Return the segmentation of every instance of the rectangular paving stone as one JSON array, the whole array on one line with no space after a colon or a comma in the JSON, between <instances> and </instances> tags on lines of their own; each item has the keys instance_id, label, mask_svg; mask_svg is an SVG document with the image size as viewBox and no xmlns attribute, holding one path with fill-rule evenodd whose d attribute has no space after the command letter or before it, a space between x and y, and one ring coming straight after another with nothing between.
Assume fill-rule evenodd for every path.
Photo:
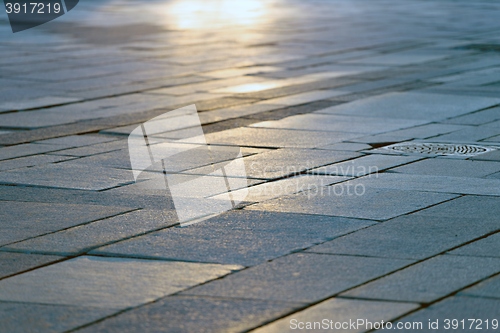
<instances>
[{"instance_id":1,"label":"rectangular paving stone","mask_svg":"<svg viewBox=\"0 0 500 333\"><path fill-rule=\"evenodd\" d=\"M496 98L469 96L463 96L429 93L407 92L394 92L372 97L371 97L317 111L320 113L372 117L381 117L385 119L397 118L421 120L428 122L454 117L493 106L500 103L500 99Z\"/></svg>"},{"instance_id":2,"label":"rectangular paving stone","mask_svg":"<svg viewBox=\"0 0 500 333\"><path fill-rule=\"evenodd\" d=\"M279 109L285 106L280 105L271 104L266 103L264 104L253 104L237 106L228 108L215 110L199 114L201 124L205 124L219 121L241 117L260 113L273 110Z\"/></svg>"},{"instance_id":3,"label":"rectangular paving stone","mask_svg":"<svg viewBox=\"0 0 500 333\"><path fill-rule=\"evenodd\" d=\"M81 99L69 97L45 96L47 97L42 97L33 99L25 100L13 101L0 103L0 109L7 110L21 110L37 108L45 107L53 105L65 104L78 101Z\"/></svg>"},{"instance_id":4,"label":"rectangular paving stone","mask_svg":"<svg viewBox=\"0 0 500 333\"><path fill-rule=\"evenodd\" d=\"M500 162L500 150L496 150L483 154L478 155L469 159L473 160L494 161Z\"/></svg>"},{"instance_id":5,"label":"rectangular paving stone","mask_svg":"<svg viewBox=\"0 0 500 333\"><path fill-rule=\"evenodd\" d=\"M66 149L57 151L51 154L83 157L87 156L125 149L127 149L128 145L127 140L115 140L117 141L100 143L87 146Z\"/></svg>"},{"instance_id":6,"label":"rectangular paving stone","mask_svg":"<svg viewBox=\"0 0 500 333\"><path fill-rule=\"evenodd\" d=\"M431 306L423 309L410 315L400 319L401 322L422 322L422 329L419 328L418 332L427 332L427 333L440 331L445 329L446 319L450 319L450 330L452 330L451 321L456 318L459 322L464 319L465 329L461 326L457 326L457 332L478 332L481 326L481 332L493 332L491 324L492 319L498 319L498 309L500 305L500 300L471 297L453 296ZM436 322L438 319L438 329L433 329L428 327L429 321ZM470 328L471 321L467 319L482 319L483 321L479 327L480 321L474 322L474 327ZM485 320L488 319L490 324L488 330L486 330Z\"/></svg>"},{"instance_id":7,"label":"rectangular paving stone","mask_svg":"<svg viewBox=\"0 0 500 333\"><path fill-rule=\"evenodd\" d=\"M271 200L246 207L245 209L252 210L284 212L315 214L377 220L385 220L415 211L457 197L456 195L437 193L397 190L375 189L368 186L364 187L363 182L357 183L358 187L347 185L353 181L343 183L321 188L316 191L303 192Z\"/></svg>"},{"instance_id":8,"label":"rectangular paving stone","mask_svg":"<svg viewBox=\"0 0 500 333\"><path fill-rule=\"evenodd\" d=\"M473 125L479 125L483 124L500 119L500 107L496 107L469 114L446 120L445 122L454 124Z\"/></svg>"},{"instance_id":9,"label":"rectangular paving stone","mask_svg":"<svg viewBox=\"0 0 500 333\"><path fill-rule=\"evenodd\" d=\"M262 183L246 188L240 189L235 191L231 191L231 199L237 201L256 202L260 202L278 197L312 189L316 189L322 186L326 186L351 179L346 177L307 175L300 175L302 176L293 177L271 182ZM222 194L212 197L215 199L223 199L226 194Z\"/></svg>"},{"instance_id":10,"label":"rectangular paving stone","mask_svg":"<svg viewBox=\"0 0 500 333\"><path fill-rule=\"evenodd\" d=\"M85 306L112 309L124 309L153 301L157 299L207 281L218 278L238 269L238 266L229 266L206 264L129 259L91 257L87 256L73 259L45 267L6 279L0 281L0 300L17 302Z\"/></svg>"},{"instance_id":11,"label":"rectangular paving stone","mask_svg":"<svg viewBox=\"0 0 500 333\"><path fill-rule=\"evenodd\" d=\"M484 140L497 135L500 133L500 129L493 127L484 126L484 125L482 126L468 128L460 130L450 133L437 136L432 139L436 142L454 142L452 141L461 142L474 142Z\"/></svg>"},{"instance_id":12,"label":"rectangular paving stone","mask_svg":"<svg viewBox=\"0 0 500 333\"><path fill-rule=\"evenodd\" d=\"M372 225L374 221L367 221L314 215L248 211L233 211L193 225L170 228L102 247L91 252L95 254L127 256L201 262L206 262L252 266L342 235Z\"/></svg>"},{"instance_id":13,"label":"rectangular paving stone","mask_svg":"<svg viewBox=\"0 0 500 333\"><path fill-rule=\"evenodd\" d=\"M349 92L338 90L318 90L316 91L311 91L272 99L269 99L264 102L267 104L277 104L289 106L294 105L298 105L339 96L344 95L349 93Z\"/></svg>"},{"instance_id":14,"label":"rectangular paving stone","mask_svg":"<svg viewBox=\"0 0 500 333\"><path fill-rule=\"evenodd\" d=\"M323 174L345 176L358 177L373 173L377 174L379 172L403 164L411 163L420 159L419 157L399 156L383 155L372 154L374 155L366 155L355 159L326 166L311 170L309 174Z\"/></svg>"},{"instance_id":15,"label":"rectangular paving stone","mask_svg":"<svg viewBox=\"0 0 500 333\"><path fill-rule=\"evenodd\" d=\"M360 319L373 323L383 321L387 322L419 307L415 304L384 302L335 298L323 302L259 328L253 331L255 333L291 333L299 330L302 332L318 332L322 330L333 330L341 332L364 332L370 329L370 326L360 325L355 329L341 329L335 328L335 323L356 322ZM320 326L324 323L323 319L327 319L326 326ZM316 323L320 323L319 327ZM315 329L314 325L317 325Z\"/></svg>"},{"instance_id":16,"label":"rectangular paving stone","mask_svg":"<svg viewBox=\"0 0 500 333\"><path fill-rule=\"evenodd\" d=\"M393 53L371 56L354 60L342 61L344 63L361 63L381 65L398 66L423 63L440 60L448 56L444 54L436 54L430 53L426 54L418 53L410 51L402 52Z\"/></svg>"},{"instance_id":17,"label":"rectangular paving stone","mask_svg":"<svg viewBox=\"0 0 500 333\"><path fill-rule=\"evenodd\" d=\"M354 152L327 152L319 150L303 149L286 149L281 149L273 150L243 158L246 171L247 178L268 179L273 179L294 174L325 165L350 159L361 155ZM190 174L207 174L210 169L205 167L191 170L184 172ZM229 177L242 177L237 172L233 172L229 169L226 175ZM212 167L218 168L220 164L215 163Z\"/></svg>"},{"instance_id":18,"label":"rectangular paving stone","mask_svg":"<svg viewBox=\"0 0 500 333\"><path fill-rule=\"evenodd\" d=\"M484 177L500 171L500 163L496 162L461 160L438 158L432 158L419 161L392 169L391 171L407 174L430 175L443 176L477 178Z\"/></svg>"},{"instance_id":19,"label":"rectangular paving stone","mask_svg":"<svg viewBox=\"0 0 500 333\"><path fill-rule=\"evenodd\" d=\"M423 215L412 214L408 216L403 216L339 238L311 248L307 251L319 253L324 253L354 255L409 259L423 259L451 249L474 239L486 235L499 229L495 218L470 218Z\"/></svg>"},{"instance_id":20,"label":"rectangular paving stone","mask_svg":"<svg viewBox=\"0 0 500 333\"><path fill-rule=\"evenodd\" d=\"M51 232L119 214L132 210L132 208L107 206L48 203L18 202L0 201L0 225L2 232L0 235L0 245L4 245L10 243Z\"/></svg>"},{"instance_id":21,"label":"rectangular paving stone","mask_svg":"<svg viewBox=\"0 0 500 333\"><path fill-rule=\"evenodd\" d=\"M295 253L245 270L218 280L191 289L183 293L191 295L253 299L274 300L311 303L334 295L342 291L363 283L408 265L412 261L405 260L342 256L311 254L303 254Z\"/></svg>"},{"instance_id":22,"label":"rectangular paving stone","mask_svg":"<svg viewBox=\"0 0 500 333\"><path fill-rule=\"evenodd\" d=\"M177 223L178 220L174 210L167 211L161 210L156 211L152 210L141 210L128 213L94 222L81 226L74 227L43 236L30 239L3 247L2 249L10 249L42 253L49 253L65 255L74 255L105 244L113 242Z\"/></svg>"},{"instance_id":23,"label":"rectangular paving stone","mask_svg":"<svg viewBox=\"0 0 500 333\"><path fill-rule=\"evenodd\" d=\"M0 174L0 184L7 184L39 186L57 188L64 188L88 190L102 190L133 182L133 176L131 170L125 170L101 167L90 167L84 164L49 164L47 165L25 168L2 172Z\"/></svg>"},{"instance_id":24,"label":"rectangular paving stone","mask_svg":"<svg viewBox=\"0 0 500 333\"><path fill-rule=\"evenodd\" d=\"M443 255L428 260L414 265L349 291L341 295L356 298L401 301L407 301L423 303L429 303L485 278L500 271L500 259L494 258L483 258Z\"/></svg>"},{"instance_id":25,"label":"rectangular paving stone","mask_svg":"<svg viewBox=\"0 0 500 333\"><path fill-rule=\"evenodd\" d=\"M124 313L83 329L79 332L136 332L141 331L170 332L201 332L205 333L234 332L242 332L263 324L268 321L278 318L300 307L302 304L257 300L229 299L205 297L181 296L168 296L157 302Z\"/></svg>"},{"instance_id":26,"label":"rectangular paving stone","mask_svg":"<svg viewBox=\"0 0 500 333\"><path fill-rule=\"evenodd\" d=\"M337 143L320 147L316 148L317 149L331 150L346 151L359 151L369 149L372 147L366 144L355 143L345 142L340 142L342 143Z\"/></svg>"},{"instance_id":27,"label":"rectangular paving stone","mask_svg":"<svg viewBox=\"0 0 500 333\"><path fill-rule=\"evenodd\" d=\"M7 147L0 147L0 160L5 160L20 157L40 154L53 151L61 150L61 148L56 146L50 145L40 144L36 144L28 143L30 144L25 144Z\"/></svg>"},{"instance_id":28,"label":"rectangular paving stone","mask_svg":"<svg viewBox=\"0 0 500 333\"><path fill-rule=\"evenodd\" d=\"M74 157L43 154L39 154L41 155L36 155L0 161L0 171L4 171L16 169L21 168L54 163L69 160Z\"/></svg>"},{"instance_id":29,"label":"rectangular paving stone","mask_svg":"<svg viewBox=\"0 0 500 333\"><path fill-rule=\"evenodd\" d=\"M35 142L38 143L60 145L67 147L79 147L84 146L113 141L117 140L117 138L103 135L72 135L63 137L44 140Z\"/></svg>"},{"instance_id":30,"label":"rectangular paving stone","mask_svg":"<svg viewBox=\"0 0 500 333\"><path fill-rule=\"evenodd\" d=\"M62 259L63 257L59 256L47 255L32 254L18 253L4 252L0 252L0 278L3 278L7 276L11 275L40 266Z\"/></svg>"},{"instance_id":31,"label":"rectangular paving stone","mask_svg":"<svg viewBox=\"0 0 500 333\"><path fill-rule=\"evenodd\" d=\"M250 127L267 128L304 130L315 131L327 131L336 132L357 133L357 138L368 134L373 134L382 133L394 130L416 126L425 123L425 121L393 118L389 119L384 119L365 117L354 117L342 115L329 115L318 113L313 113L288 117L280 120L269 121L253 124ZM346 138L346 141L351 138Z\"/></svg>"},{"instance_id":32,"label":"rectangular paving stone","mask_svg":"<svg viewBox=\"0 0 500 333\"><path fill-rule=\"evenodd\" d=\"M500 232L495 234L487 237L476 241L454 250L450 252L451 254L473 256L481 256L496 257L500 257Z\"/></svg>"},{"instance_id":33,"label":"rectangular paving stone","mask_svg":"<svg viewBox=\"0 0 500 333\"><path fill-rule=\"evenodd\" d=\"M500 196L500 181L493 179L486 179L463 177L454 177L426 175L403 174L393 173L380 173L375 179L368 176L349 181L346 185L357 186L355 185L362 184L368 188L386 189L390 189L410 191L423 191L443 193Z\"/></svg>"},{"instance_id":34,"label":"rectangular paving stone","mask_svg":"<svg viewBox=\"0 0 500 333\"><path fill-rule=\"evenodd\" d=\"M471 287L460 292L459 295L463 295L477 297L493 298L500 299L500 276L496 275L498 276L493 277L481 282L478 284Z\"/></svg>"},{"instance_id":35,"label":"rectangular paving stone","mask_svg":"<svg viewBox=\"0 0 500 333\"><path fill-rule=\"evenodd\" d=\"M286 148L312 148L343 141L360 135L358 134L341 132L307 131L281 129L261 128L251 128L246 127L242 128L231 129L220 132L207 134L206 139L208 143L217 145L232 145L256 147Z\"/></svg>"},{"instance_id":36,"label":"rectangular paving stone","mask_svg":"<svg viewBox=\"0 0 500 333\"><path fill-rule=\"evenodd\" d=\"M473 218L496 219L500 214L500 198L495 197L475 196L464 196L459 198L431 207L415 213L415 215L424 216L454 217L467 218Z\"/></svg>"},{"instance_id":37,"label":"rectangular paving stone","mask_svg":"<svg viewBox=\"0 0 500 333\"><path fill-rule=\"evenodd\" d=\"M391 136L401 137L401 141L405 140L416 139L424 139L455 132L460 130L469 128L469 126L446 124L425 124L427 125L418 126L401 130L394 131L386 133L386 135Z\"/></svg>"},{"instance_id":38,"label":"rectangular paving stone","mask_svg":"<svg viewBox=\"0 0 500 333\"><path fill-rule=\"evenodd\" d=\"M51 333L67 331L113 314L118 311L117 310L92 307L51 305L27 303L5 302L0 302L0 321L2 324L2 331L14 333L37 332Z\"/></svg>"}]
</instances>

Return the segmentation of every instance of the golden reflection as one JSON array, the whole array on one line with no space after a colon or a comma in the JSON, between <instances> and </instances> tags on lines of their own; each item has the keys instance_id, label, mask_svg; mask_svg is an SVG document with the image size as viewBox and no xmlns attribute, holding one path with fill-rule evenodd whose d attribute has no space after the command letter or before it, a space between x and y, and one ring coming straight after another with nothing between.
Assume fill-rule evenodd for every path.
<instances>
[{"instance_id":1,"label":"golden reflection","mask_svg":"<svg viewBox=\"0 0 500 333\"><path fill-rule=\"evenodd\" d=\"M176 29L191 29L218 28L226 26L248 26L260 24L265 22L269 5L273 1L267 0L175 0L174 2L166 4L164 9L168 17L166 24Z\"/></svg>"},{"instance_id":2,"label":"golden reflection","mask_svg":"<svg viewBox=\"0 0 500 333\"><path fill-rule=\"evenodd\" d=\"M283 85L283 83L275 82L261 82L259 83L253 83L240 85L232 87L218 89L213 91L213 92L222 93L241 93L256 92L270 89L277 88Z\"/></svg>"}]
</instances>

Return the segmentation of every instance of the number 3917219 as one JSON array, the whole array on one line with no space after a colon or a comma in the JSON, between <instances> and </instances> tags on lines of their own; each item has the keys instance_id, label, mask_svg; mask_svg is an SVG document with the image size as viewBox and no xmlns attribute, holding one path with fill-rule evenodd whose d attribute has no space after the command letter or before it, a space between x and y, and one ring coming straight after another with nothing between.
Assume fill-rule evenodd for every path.
<instances>
[{"instance_id":1,"label":"number 3917219","mask_svg":"<svg viewBox=\"0 0 500 333\"><path fill-rule=\"evenodd\" d=\"M19 3L5 3L7 14L15 13L16 14L22 13L23 14L50 14L54 13L57 14L61 11L61 7L60 3L28 3L21 4Z\"/></svg>"}]
</instances>

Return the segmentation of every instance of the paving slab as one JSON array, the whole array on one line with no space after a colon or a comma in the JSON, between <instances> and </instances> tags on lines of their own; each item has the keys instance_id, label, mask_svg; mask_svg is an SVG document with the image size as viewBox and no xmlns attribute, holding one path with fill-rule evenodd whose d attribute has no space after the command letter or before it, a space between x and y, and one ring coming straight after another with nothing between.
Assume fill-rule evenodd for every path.
<instances>
[{"instance_id":1,"label":"paving slab","mask_svg":"<svg viewBox=\"0 0 500 333\"><path fill-rule=\"evenodd\" d=\"M34 144L30 143L26 144L8 147L0 147L0 160L6 160L20 157L40 154L55 151L63 149L56 146L44 144Z\"/></svg>"},{"instance_id":2,"label":"paving slab","mask_svg":"<svg viewBox=\"0 0 500 333\"><path fill-rule=\"evenodd\" d=\"M10 243L62 229L120 214L135 209L133 208L107 206L48 203L18 202L0 201L0 216L1 226L3 231L0 235L0 244L4 245ZM64 214L59 213L64 210Z\"/></svg>"},{"instance_id":3,"label":"paving slab","mask_svg":"<svg viewBox=\"0 0 500 333\"><path fill-rule=\"evenodd\" d=\"M456 195L440 193L397 190L376 189L366 186L361 182L357 183L358 187L348 185L353 181L320 188L316 191L303 192L271 200L246 207L245 209L253 210L300 213L315 214L377 220L385 220L416 211L456 197Z\"/></svg>"},{"instance_id":4,"label":"paving slab","mask_svg":"<svg viewBox=\"0 0 500 333\"><path fill-rule=\"evenodd\" d=\"M342 162L322 167L309 171L310 174L322 174L344 176L358 177L380 172L400 165L414 162L422 159L418 157L401 156L381 155L374 154L361 157L344 162Z\"/></svg>"},{"instance_id":5,"label":"paving slab","mask_svg":"<svg viewBox=\"0 0 500 333\"><path fill-rule=\"evenodd\" d=\"M289 106L296 105L304 104L320 100L326 99L343 95L350 93L346 91L336 90L319 90L317 91L313 91L296 94L278 98L270 99L265 101L266 104L277 104Z\"/></svg>"},{"instance_id":6,"label":"paving slab","mask_svg":"<svg viewBox=\"0 0 500 333\"><path fill-rule=\"evenodd\" d=\"M428 327L429 320L434 323L438 319L438 331L443 330L447 327L453 328L447 325L446 319L449 319L451 324L451 320L456 319L459 321L464 320L465 328L461 326L455 326L462 332L477 332L480 327L482 332L494 332L491 325L492 320L498 318L498 308L500 305L500 300L470 297L463 297L455 296L446 299L429 307L402 318L400 322L418 322L423 324L418 332L436 332L437 330ZM481 319L482 321L474 321L474 326L470 328L471 321L467 319ZM490 324L487 330L485 322L488 318Z\"/></svg>"},{"instance_id":7,"label":"paving slab","mask_svg":"<svg viewBox=\"0 0 500 333\"><path fill-rule=\"evenodd\" d=\"M317 131L327 131L336 132L357 133L357 138L368 134L377 134L420 125L428 121L392 118L383 119L372 117L355 117L344 115L333 115L327 114L315 113L309 114L292 116L280 120L270 121L252 124L251 127L265 128L286 129ZM348 141L349 137L344 140Z\"/></svg>"},{"instance_id":8,"label":"paving slab","mask_svg":"<svg viewBox=\"0 0 500 333\"><path fill-rule=\"evenodd\" d=\"M342 151L357 151L366 150L371 148L372 147L366 144L355 143L345 142L340 142L342 143L338 143L324 146L316 148L317 149L333 150Z\"/></svg>"},{"instance_id":9,"label":"paving slab","mask_svg":"<svg viewBox=\"0 0 500 333\"><path fill-rule=\"evenodd\" d=\"M6 279L0 281L0 300L6 301L95 307L109 309L122 309L150 302L165 296L204 282L223 276L240 267L206 264L129 259L90 257L86 256L73 259L45 267Z\"/></svg>"},{"instance_id":10,"label":"paving slab","mask_svg":"<svg viewBox=\"0 0 500 333\"><path fill-rule=\"evenodd\" d=\"M475 196L465 196L434 206L415 213L415 215L428 216L450 217L471 218L478 218L491 219L498 218L500 211L500 198L495 197Z\"/></svg>"},{"instance_id":11,"label":"paving slab","mask_svg":"<svg viewBox=\"0 0 500 333\"><path fill-rule=\"evenodd\" d=\"M191 289L183 293L191 295L241 298L250 299L274 300L309 303L315 302L332 296L340 292L366 282L412 263L412 261L406 260L359 257L325 255L315 254L301 254L297 253L276 259L270 262L238 272L221 279Z\"/></svg>"},{"instance_id":12,"label":"paving slab","mask_svg":"<svg viewBox=\"0 0 500 333\"><path fill-rule=\"evenodd\" d=\"M476 112L469 114L446 120L446 123L456 124L471 125L479 125L491 122L500 119L500 107L496 107L488 109L482 111Z\"/></svg>"},{"instance_id":13,"label":"paving slab","mask_svg":"<svg viewBox=\"0 0 500 333\"><path fill-rule=\"evenodd\" d=\"M7 302L0 302L0 320L2 323L2 329L7 332L18 333L32 332L49 333L62 332L70 330L113 314L118 311L117 310L92 307L51 305L27 303Z\"/></svg>"},{"instance_id":14,"label":"paving slab","mask_svg":"<svg viewBox=\"0 0 500 333\"><path fill-rule=\"evenodd\" d=\"M0 103L0 109L5 110L24 110L29 109L40 108L55 105L65 104L78 101L81 99L68 97L48 96L38 98L15 101L6 102Z\"/></svg>"},{"instance_id":15,"label":"paving slab","mask_svg":"<svg viewBox=\"0 0 500 333\"><path fill-rule=\"evenodd\" d=\"M469 128L469 126L446 124L425 124L427 125L418 126L406 129L394 131L385 134L389 136L394 136L401 137L401 141L405 140L416 139L425 139L433 137L458 131Z\"/></svg>"},{"instance_id":16,"label":"paving slab","mask_svg":"<svg viewBox=\"0 0 500 333\"><path fill-rule=\"evenodd\" d=\"M114 137L106 136L102 135L96 136L98 135L72 135L68 136L38 141L36 143L60 145L67 147L78 147L91 145L118 140L118 138Z\"/></svg>"},{"instance_id":17,"label":"paving slab","mask_svg":"<svg viewBox=\"0 0 500 333\"><path fill-rule=\"evenodd\" d=\"M296 332L299 328L301 332L315 333L324 329L332 329L339 332L365 332L371 327L366 325L360 325L354 329L349 328L343 329L335 326L336 323L355 322L360 319L374 323L374 322L389 321L417 308L418 304L386 302L333 298L281 319L252 331L254 333L289 333ZM327 320L326 325L323 320Z\"/></svg>"},{"instance_id":18,"label":"paving slab","mask_svg":"<svg viewBox=\"0 0 500 333\"><path fill-rule=\"evenodd\" d=\"M371 256L390 258L413 259L423 259L443 252L475 239L486 235L499 229L495 218L471 218L436 216L412 214L408 216L403 216L339 238L311 248L307 251L322 253Z\"/></svg>"},{"instance_id":19,"label":"paving slab","mask_svg":"<svg viewBox=\"0 0 500 333\"><path fill-rule=\"evenodd\" d=\"M169 228L146 235L96 249L92 253L104 255L113 255L156 258L187 261L206 262L252 266L342 235L372 225L374 221L357 220L316 215L296 214L250 211L233 211L190 226Z\"/></svg>"},{"instance_id":20,"label":"paving slab","mask_svg":"<svg viewBox=\"0 0 500 333\"><path fill-rule=\"evenodd\" d=\"M353 133L337 132L313 131L307 131L280 129L262 128L250 128L247 127L243 128L231 129L216 133L206 135L207 142L214 145L234 145L252 147L287 148L313 148L339 142L353 138L359 135Z\"/></svg>"},{"instance_id":21,"label":"paving slab","mask_svg":"<svg viewBox=\"0 0 500 333\"><path fill-rule=\"evenodd\" d=\"M39 266L45 265L64 258L60 256L20 253L0 252L0 279L10 275L16 274L20 272L35 268Z\"/></svg>"},{"instance_id":22,"label":"paving slab","mask_svg":"<svg viewBox=\"0 0 500 333\"><path fill-rule=\"evenodd\" d=\"M101 220L81 226L74 227L57 232L9 245L1 249L11 249L15 250L41 253L52 253L64 255L74 255L103 245L132 237L153 230L170 226L178 222L177 214L172 210L168 211L158 210L140 210L124 214L114 217Z\"/></svg>"},{"instance_id":23,"label":"paving slab","mask_svg":"<svg viewBox=\"0 0 500 333\"><path fill-rule=\"evenodd\" d=\"M72 148L62 150L52 153L52 154L82 157L120 150L128 148L128 144L127 140L118 140L110 142L105 142L82 147Z\"/></svg>"},{"instance_id":24,"label":"paving slab","mask_svg":"<svg viewBox=\"0 0 500 333\"><path fill-rule=\"evenodd\" d=\"M54 163L60 162L72 159L74 157L43 154L39 154L41 155L36 155L0 161L0 171L4 171L22 168Z\"/></svg>"},{"instance_id":25,"label":"paving slab","mask_svg":"<svg viewBox=\"0 0 500 333\"><path fill-rule=\"evenodd\" d=\"M411 64L422 63L440 60L447 57L447 55L442 55L430 53L428 54L421 54L410 51L402 52L379 55L369 56L369 57L346 61L342 61L345 63L359 63L380 65L397 66L409 65Z\"/></svg>"},{"instance_id":26,"label":"paving slab","mask_svg":"<svg viewBox=\"0 0 500 333\"><path fill-rule=\"evenodd\" d=\"M469 96L462 96L439 94L411 92L395 92L367 98L318 111L318 113L331 114L372 117L381 117L385 119L398 118L424 120L428 122L435 121L458 116L490 107L500 103L500 99L496 98Z\"/></svg>"},{"instance_id":27,"label":"paving slab","mask_svg":"<svg viewBox=\"0 0 500 333\"><path fill-rule=\"evenodd\" d=\"M473 296L476 297L493 298L500 299L500 276L496 275L496 276L485 280L474 286L470 288L464 290L459 293L459 295Z\"/></svg>"},{"instance_id":28,"label":"paving slab","mask_svg":"<svg viewBox=\"0 0 500 333\"><path fill-rule=\"evenodd\" d=\"M247 178L268 179L273 179L291 175L306 171L313 168L349 159L360 156L360 154L353 152L324 151L308 149L277 149L243 158L246 171ZM210 168L203 167L183 172L189 174L207 174ZM241 175L228 169L227 177L241 177ZM221 164L215 163L213 167L218 168Z\"/></svg>"},{"instance_id":29,"label":"paving slab","mask_svg":"<svg viewBox=\"0 0 500 333\"><path fill-rule=\"evenodd\" d=\"M487 176L500 171L500 163L495 162L464 160L456 160L437 158L433 158L415 162L392 169L390 171L407 174L430 175L456 177L479 178Z\"/></svg>"},{"instance_id":30,"label":"paving slab","mask_svg":"<svg viewBox=\"0 0 500 333\"><path fill-rule=\"evenodd\" d=\"M424 191L430 193L447 193L462 194L477 195L500 196L500 182L496 179L488 179L464 177L435 176L431 175L400 174L399 173L380 173L375 179L367 176L346 182L346 186L350 185L353 187L361 184L367 188L388 189L411 191Z\"/></svg>"},{"instance_id":31,"label":"paving slab","mask_svg":"<svg viewBox=\"0 0 500 333\"><path fill-rule=\"evenodd\" d=\"M496 150L483 154L470 158L472 160L494 161L500 162L500 150Z\"/></svg>"},{"instance_id":32,"label":"paving slab","mask_svg":"<svg viewBox=\"0 0 500 333\"><path fill-rule=\"evenodd\" d=\"M367 284L351 290L341 295L357 298L414 302L423 303L430 303L494 274L500 272L500 259L496 258L478 258L458 256L444 255L432 258L399 271Z\"/></svg>"},{"instance_id":33,"label":"paving slab","mask_svg":"<svg viewBox=\"0 0 500 333\"><path fill-rule=\"evenodd\" d=\"M171 296L154 303L124 313L88 327L77 332L132 332L143 331L166 332L198 332L203 333L234 332L242 332L284 315L301 306L300 304L257 300L229 299L206 297L180 296Z\"/></svg>"},{"instance_id":34,"label":"paving slab","mask_svg":"<svg viewBox=\"0 0 500 333\"><path fill-rule=\"evenodd\" d=\"M55 164L49 164L28 168L23 168L0 173L0 184L9 184L50 187L55 188L63 188L87 190L104 190L133 182L133 176L131 170L126 170L102 167L95 166L91 168L83 164L73 164L69 165Z\"/></svg>"},{"instance_id":35,"label":"paving slab","mask_svg":"<svg viewBox=\"0 0 500 333\"><path fill-rule=\"evenodd\" d=\"M475 127L460 130L450 133L437 136L432 139L437 142L443 141L448 142L475 142L480 141L499 135L500 129L483 125Z\"/></svg>"},{"instance_id":36,"label":"paving slab","mask_svg":"<svg viewBox=\"0 0 500 333\"><path fill-rule=\"evenodd\" d=\"M260 202L272 199L278 197L312 189L316 189L322 186L327 186L336 183L343 182L352 178L345 177L316 175L302 175L295 177L287 178L276 181L262 183L246 188L240 189L235 191L231 191L231 196L233 200L251 202ZM223 199L225 194L221 194L213 197L215 199Z\"/></svg>"},{"instance_id":37,"label":"paving slab","mask_svg":"<svg viewBox=\"0 0 500 333\"><path fill-rule=\"evenodd\" d=\"M495 234L487 237L476 241L454 250L450 252L451 254L473 256L481 256L496 257L500 257L500 232Z\"/></svg>"}]
</instances>

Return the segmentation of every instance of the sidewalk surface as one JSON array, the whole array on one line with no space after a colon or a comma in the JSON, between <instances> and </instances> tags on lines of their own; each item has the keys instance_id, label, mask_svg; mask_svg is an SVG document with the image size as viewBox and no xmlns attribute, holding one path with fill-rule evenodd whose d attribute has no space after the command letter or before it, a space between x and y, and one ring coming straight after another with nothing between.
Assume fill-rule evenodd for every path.
<instances>
[{"instance_id":1,"label":"sidewalk surface","mask_svg":"<svg viewBox=\"0 0 500 333\"><path fill-rule=\"evenodd\" d=\"M365 321L404 323L397 331L446 332L446 320L458 320L457 332L499 332L500 295L500 4L496 1L337 0L327 1L270 0L168 1L82 0L71 12L45 25L13 34L3 13L0 20L0 332L283 332L370 331ZM235 209L188 226L181 226L171 196L152 178L134 181L128 149L128 135L141 124L168 111L196 104L207 142L218 148L214 163L224 164L233 159L231 147L241 147L249 191L240 186L232 195L244 201ZM181 119L159 136L166 142L189 136L190 126ZM207 174L207 163L193 156L182 165L187 178ZM327 325L329 329L299 329L315 322ZM358 327L334 327L350 321L365 320ZM429 329L429 321L438 321L439 329ZM229 172L225 181L242 180ZM200 192L212 185L200 183Z\"/></svg>"}]
</instances>

